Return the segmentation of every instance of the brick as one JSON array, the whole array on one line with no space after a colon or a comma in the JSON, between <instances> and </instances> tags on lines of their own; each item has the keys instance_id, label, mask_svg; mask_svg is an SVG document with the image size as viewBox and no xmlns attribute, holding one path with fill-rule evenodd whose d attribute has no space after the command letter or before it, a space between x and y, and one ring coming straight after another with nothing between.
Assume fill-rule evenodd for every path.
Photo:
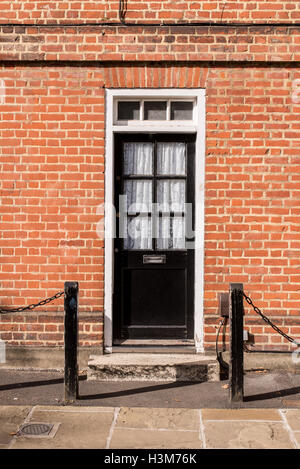
<instances>
[{"instance_id":1,"label":"brick","mask_svg":"<svg viewBox=\"0 0 300 469\"><path fill-rule=\"evenodd\" d=\"M207 123L205 208L206 212L205 239L205 348L214 349L218 292L228 288L229 281L242 281L260 307L288 330L296 332L300 282L298 273L300 240L298 187L299 179L299 105L290 105L294 79L300 78L295 67L277 66L278 61L296 54L296 46L299 42L299 28L277 28L269 26L235 28L228 25L206 27L188 24L184 26L66 27L58 26L68 17L77 22L101 21L95 2L81 2L78 8L72 2L72 15L66 17L62 2L56 2L52 17L34 16L43 9L14 9L14 1L10 8L20 26L4 26L0 38L0 58L16 62L0 68L0 77L6 84L5 104L0 106L0 118L2 230L1 304L18 305L39 300L63 288L63 282L71 276L81 284L80 343L86 345L101 345L103 338L103 243L92 233L97 220L95 209L104 198L104 119L105 107L103 86L111 88L206 88ZM35 311L1 318L0 335L11 344L46 345L63 344L63 299ZM170 2L137 3L138 7L130 12L132 21L161 21L160 14L166 21L183 20L220 19L224 4L189 1L172 6ZM286 21L298 21L286 4L274 1L270 10L266 1L244 7L243 1L223 13L224 23L232 18L236 21L279 21L282 10L287 14ZM247 322L251 331L256 334L256 349L287 350L289 345L261 325L261 320L248 311ZM22 22L38 19L43 22L58 21L57 27L21 26ZM19 59L30 61L43 60L67 60L63 67L53 63L24 66ZM117 3L106 13L112 22L118 19ZM98 60L97 66L87 63L80 65L84 60ZM244 67L237 61L250 61L252 67ZM7 20L1 4L1 18ZM271 68L266 60L275 61Z\"/></svg>"},{"instance_id":2,"label":"brick","mask_svg":"<svg viewBox=\"0 0 300 469\"><path fill-rule=\"evenodd\" d=\"M36 34L32 35L32 27L28 27L21 35L6 34L0 35L0 41L5 41L9 49L3 49L2 58L6 56L7 60L62 60L73 61L88 60L115 61L122 60L126 61L135 60L206 60L210 59L218 61L231 60L250 60L254 61L277 60L292 60L295 50L291 38L295 36L295 42L299 36L299 29L293 28L258 27L235 28L226 26L220 27L193 27L189 25L173 27L145 27L117 28L118 34L111 34L117 27L105 28L100 26L75 28L62 27L52 28L36 28ZM260 35L260 44L251 45L258 31ZM197 49L202 55L194 55L195 50L191 44L197 44ZM16 43L22 38L22 49L16 47ZM84 35L88 35L88 42L84 43ZM63 38L62 44L57 44L58 38ZM9 32L15 32L14 28L10 27ZM134 41L142 43L142 45L134 44ZM282 44L274 49L274 44ZM150 56L144 52L154 52ZM15 54L10 53L15 49ZM262 35L266 35L264 41Z\"/></svg>"}]
</instances>

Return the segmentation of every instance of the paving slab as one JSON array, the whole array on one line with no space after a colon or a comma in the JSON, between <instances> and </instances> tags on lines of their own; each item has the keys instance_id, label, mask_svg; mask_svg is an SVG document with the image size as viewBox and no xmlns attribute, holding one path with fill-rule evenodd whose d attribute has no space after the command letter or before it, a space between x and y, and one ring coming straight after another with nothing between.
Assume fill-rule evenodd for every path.
<instances>
[{"instance_id":1,"label":"paving slab","mask_svg":"<svg viewBox=\"0 0 300 469\"><path fill-rule=\"evenodd\" d=\"M233 420L258 421L282 421L282 417L278 411L274 409L202 409L202 416L203 420L226 420L224 421Z\"/></svg>"},{"instance_id":2,"label":"paving slab","mask_svg":"<svg viewBox=\"0 0 300 469\"><path fill-rule=\"evenodd\" d=\"M293 431L299 431L300 433L300 410L296 409L290 409L284 411L284 414L286 417L288 424Z\"/></svg>"},{"instance_id":3,"label":"paving slab","mask_svg":"<svg viewBox=\"0 0 300 469\"><path fill-rule=\"evenodd\" d=\"M106 447L110 431L114 416L114 410L106 408L78 408L59 409L37 407L33 410L27 423L40 422L51 424L52 423L59 424L56 434L53 438L43 438L20 436L16 437L13 445L13 449L102 449Z\"/></svg>"},{"instance_id":4,"label":"paving slab","mask_svg":"<svg viewBox=\"0 0 300 469\"><path fill-rule=\"evenodd\" d=\"M300 409L185 409L163 408L140 408L57 406L35 406L31 407L5 406L1 410L3 438L1 448L23 449L182 449L300 449ZM56 424L56 431L49 437L32 436L26 437L17 432L23 424L37 423Z\"/></svg>"},{"instance_id":5,"label":"paving slab","mask_svg":"<svg viewBox=\"0 0 300 469\"><path fill-rule=\"evenodd\" d=\"M294 434L296 441L298 445L298 448L300 448L300 432L295 432Z\"/></svg>"},{"instance_id":6,"label":"paving slab","mask_svg":"<svg viewBox=\"0 0 300 469\"><path fill-rule=\"evenodd\" d=\"M294 445L291 441L289 434L283 423L265 422L259 422L237 421L220 421L216 422L206 421L205 426L206 448L211 449L293 449Z\"/></svg>"},{"instance_id":7,"label":"paving slab","mask_svg":"<svg viewBox=\"0 0 300 469\"><path fill-rule=\"evenodd\" d=\"M21 423L25 420L29 413L31 408L30 406L0 406L0 445L5 446L9 445L12 439L13 434L16 433Z\"/></svg>"},{"instance_id":8,"label":"paving slab","mask_svg":"<svg viewBox=\"0 0 300 469\"><path fill-rule=\"evenodd\" d=\"M185 431L163 430L126 429L126 431L119 429L115 429L110 445L110 449L187 449L201 449L203 445L198 432L194 431Z\"/></svg>"},{"instance_id":9,"label":"paving slab","mask_svg":"<svg viewBox=\"0 0 300 469\"><path fill-rule=\"evenodd\" d=\"M169 409L167 413L165 409L153 408L149 409L141 408L143 409L122 408L118 416L118 419L116 423L116 427L121 428L152 429L158 428L163 430L170 429L180 430L199 431L199 411L192 409Z\"/></svg>"}]
</instances>

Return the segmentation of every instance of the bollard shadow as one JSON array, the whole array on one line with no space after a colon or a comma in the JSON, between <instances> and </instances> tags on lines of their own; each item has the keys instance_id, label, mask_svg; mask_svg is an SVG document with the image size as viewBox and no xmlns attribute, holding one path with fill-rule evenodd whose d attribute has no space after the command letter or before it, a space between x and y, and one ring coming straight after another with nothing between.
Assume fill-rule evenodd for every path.
<instances>
[{"instance_id":1,"label":"bollard shadow","mask_svg":"<svg viewBox=\"0 0 300 469\"><path fill-rule=\"evenodd\" d=\"M64 383L64 378L55 378L57 379L52 379L35 381L31 381L16 383L1 385L0 386L0 391L4 391L9 390L26 388L33 387L45 386L59 384ZM78 377L79 381L87 380L86 379L88 378L85 376L80 376Z\"/></svg>"},{"instance_id":2,"label":"bollard shadow","mask_svg":"<svg viewBox=\"0 0 300 469\"><path fill-rule=\"evenodd\" d=\"M119 391L111 392L104 392L99 394L95 394L83 395L78 396L78 400L83 400L104 399L118 397L122 397L150 392L165 390L177 388L199 384L199 382L194 382L176 381L174 382L150 386L146 386L132 389L128 389Z\"/></svg>"},{"instance_id":3,"label":"bollard shadow","mask_svg":"<svg viewBox=\"0 0 300 469\"><path fill-rule=\"evenodd\" d=\"M276 391L273 391L265 393L255 394L257 395L244 396L243 402L253 402L259 400L265 400L277 398L285 397L293 395L300 393L300 386L296 386L298 387L284 389Z\"/></svg>"}]
</instances>

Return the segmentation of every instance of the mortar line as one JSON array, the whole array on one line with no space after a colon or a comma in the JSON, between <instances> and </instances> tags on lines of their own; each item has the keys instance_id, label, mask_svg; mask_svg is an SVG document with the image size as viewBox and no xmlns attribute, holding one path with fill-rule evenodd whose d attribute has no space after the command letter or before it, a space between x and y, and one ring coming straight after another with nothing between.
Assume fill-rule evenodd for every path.
<instances>
[{"instance_id":1,"label":"mortar line","mask_svg":"<svg viewBox=\"0 0 300 469\"><path fill-rule=\"evenodd\" d=\"M124 427L126 426L121 427L115 426L114 428L118 430L133 430L152 431L159 431L164 432L168 431L181 432L187 432L194 433L198 431L196 430L183 429L173 428L165 428L145 427Z\"/></svg>"},{"instance_id":2,"label":"mortar line","mask_svg":"<svg viewBox=\"0 0 300 469\"><path fill-rule=\"evenodd\" d=\"M206 449L207 447L206 442L205 431L205 427L202 416L202 411L203 410L199 409L199 421L200 425L199 432L199 438L201 437L202 442L203 446L203 449Z\"/></svg>"},{"instance_id":3,"label":"mortar line","mask_svg":"<svg viewBox=\"0 0 300 469\"><path fill-rule=\"evenodd\" d=\"M119 415L120 409L120 407L116 407L114 411L114 416L110 429L109 435L108 435L105 449L109 449L111 441L116 424Z\"/></svg>"},{"instance_id":4,"label":"mortar line","mask_svg":"<svg viewBox=\"0 0 300 469\"><path fill-rule=\"evenodd\" d=\"M268 420L260 419L262 420L246 419L212 419L214 420L208 419L204 419L208 422L223 422L221 423L228 422L238 422L263 423L282 423L281 420Z\"/></svg>"},{"instance_id":5,"label":"mortar line","mask_svg":"<svg viewBox=\"0 0 300 469\"><path fill-rule=\"evenodd\" d=\"M287 419L286 415L286 411L283 409L278 409L278 412L281 416L283 424L289 435L291 441L293 445L297 450L298 448L299 450L300 446L294 434L294 432L290 426Z\"/></svg>"},{"instance_id":6,"label":"mortar line","mask_svg":"<svg viewBox=\"0 0 300 469\"><path fill-rule=\"evenodd\" d=\"M32 415L38 406L36 405L34 406L33 406L24 420L19 426L19 428L24 425L30 421ZM14 435L9 445L8 444L8 449L12 449L17 439L17 435Z\"/></svg>"},{"instance_id":7,"label":"mortar line","mask_svg":"<svg viewBox=\"0 0 300 469\"><path fill-rule=\"evenodd\" d=\"M53 412L60 413L58 412L73 413L113 413L114 411L114 409L110 410L92 410L94 409L86 410L80 410L80 408L77 409L79 410L68 410L64 408L60 409L39 409L39 412Z\"/></svg>"}]
</instances>

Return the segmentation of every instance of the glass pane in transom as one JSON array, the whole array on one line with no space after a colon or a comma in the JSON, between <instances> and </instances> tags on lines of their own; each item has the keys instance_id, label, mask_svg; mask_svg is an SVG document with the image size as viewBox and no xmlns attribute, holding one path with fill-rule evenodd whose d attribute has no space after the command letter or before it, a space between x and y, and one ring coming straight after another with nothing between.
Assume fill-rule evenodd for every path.
<instances>
[{"instance_id":1,"label":"glass pane in transom","mask_svg":"<svg viewBox=\"0 0 300 469\"><path fill-rule=\"evenodd\" d=\"M118 103L118 107L117 116L118 120L139 120L140 118L140 102L138 101L119 101Z\"/></svg>"},{"instance_id":2,"label":"glass pane in transom","mask_svg":"<svg viewBox=\"0 0 300 469\"><path fill-rule=\"evenodd\" d=\"M192 120L193 118L193 102L183 101L174 101L176 102L171 102L171 120Z\"/></svg>"},{"instance_id":3,"label":"glass pane in transom","mask_svg":"<svg viewBox=\"0 0 300 469\"><path fill-rule=\"evenodd\" d=\"M144 102L144 120L166 120L167 103L164 101L148 101Z\"/></svg>"}]
</instances>

